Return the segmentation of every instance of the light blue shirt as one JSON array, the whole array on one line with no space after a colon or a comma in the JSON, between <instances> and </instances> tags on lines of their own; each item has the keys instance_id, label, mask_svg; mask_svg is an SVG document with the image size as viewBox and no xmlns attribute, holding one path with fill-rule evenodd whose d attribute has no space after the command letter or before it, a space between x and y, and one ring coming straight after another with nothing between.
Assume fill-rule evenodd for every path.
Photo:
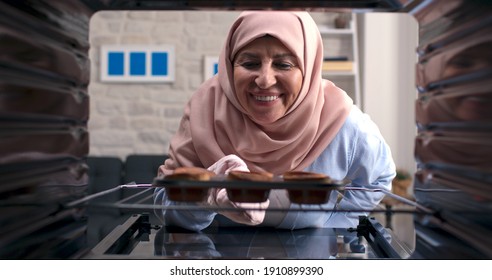
<instances>
[{"instance_id":1,"label":"light blue shirt","mask_svg":"<svg viewBox=\"0 0 492 280\"><path fill-rule=\"evenodd\" d=\"M363 113L354 105L352 110L344 124L333 140L324 151L305 171L324 173L337 180L347 179L352 182L346 187L364 188L368 190L348 190L343 191L343 198L337 202L340 194L336 191L332 191L328 202L322 205L302 205L291 203L290 208L283 219L277 227L287 229L296 229L313 227L318 228L322 227L339 228L357 227L359 215L366 215L384 198L384 193L376 191L367 191L383 189L390 191L392 179L397 175L390 149L383 138L378 128L368 115ZM216 219L220 225L238 225L228 219L209 210L183 210L155 210L157 214L166 225L175 225L192 230L201 230L207 227ZM166 197L164 188L158 188L154 195L154 203L160 205L187 205L184 203L169 201ZM329 211L336 208L337 212ZM319 211L320 207L326 211ZM310 209L317 211L305 211Z\"/></svg>"}]
</instances>

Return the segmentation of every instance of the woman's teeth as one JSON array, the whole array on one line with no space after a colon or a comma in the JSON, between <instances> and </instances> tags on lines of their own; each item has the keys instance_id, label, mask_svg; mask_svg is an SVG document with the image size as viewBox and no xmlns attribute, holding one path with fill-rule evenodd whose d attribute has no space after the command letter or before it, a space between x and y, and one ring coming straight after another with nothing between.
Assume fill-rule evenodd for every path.
<instances>
[{"instance_id":1,"label":"woman's teeth","mask_svg":"<svg viewBox=\"0 0 492 280\"><path fill-rule=\"evenodd\" d=\"M273 101L279 98L279 96L254 96L257 101L259 101L268 102Z\"/></svg>"}]
</instances>

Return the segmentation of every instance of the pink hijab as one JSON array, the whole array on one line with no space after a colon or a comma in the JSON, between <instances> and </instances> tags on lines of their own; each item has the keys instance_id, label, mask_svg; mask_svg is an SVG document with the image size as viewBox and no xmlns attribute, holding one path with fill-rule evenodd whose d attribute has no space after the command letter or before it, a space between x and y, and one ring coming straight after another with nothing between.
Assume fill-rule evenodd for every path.
<instances>
[{"instance_id":1,"label":"pink hijab","mask_svg":"<svg viewBox=\"0 0 492 280\"><path fill-rule=\"evenodd\" d=\"M184 115L177 133L171 140L169 154L170 158L159 169L159 173L168 174L178 166L189 166L208 167L226 155L235 154L245 161L251 171L258 171L262 170L277 174L292 170L301 170L310 165L326 148L335 136L345 121L351 109L352 101L344 91L335 86L332 82L322 79L323 46L320 34L314 21L307 12L256 11L241 13L232 26L220 55L218 74L204 83L191 98L186 107ZM252 41L267 34L277 38L297 57L303 76L301 91L296 101L283 117L271 124L261 124L253 122L248 116L236 97L233 84L233 58L240 49Z\"/></svg>"}]
</instances>

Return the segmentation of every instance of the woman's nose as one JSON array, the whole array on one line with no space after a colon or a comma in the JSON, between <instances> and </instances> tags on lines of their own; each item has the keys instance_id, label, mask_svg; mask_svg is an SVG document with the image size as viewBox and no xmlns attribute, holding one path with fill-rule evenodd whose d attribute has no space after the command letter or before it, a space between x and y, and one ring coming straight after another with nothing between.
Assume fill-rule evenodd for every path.
<instances>
[{"instance_id":1,"label":"woman's nose","mask_svg":"<svg viewBox=\"0 0 492 280\"><path fill-rule=\"evenodd\" d=\"M256 77L255 82L259 88L264 89L270 88L272 86L276 84L276 78L274 69L273 69L269 66L265 66L261 68L259 72L258 77Z\"/></svg>"}]
</instances>

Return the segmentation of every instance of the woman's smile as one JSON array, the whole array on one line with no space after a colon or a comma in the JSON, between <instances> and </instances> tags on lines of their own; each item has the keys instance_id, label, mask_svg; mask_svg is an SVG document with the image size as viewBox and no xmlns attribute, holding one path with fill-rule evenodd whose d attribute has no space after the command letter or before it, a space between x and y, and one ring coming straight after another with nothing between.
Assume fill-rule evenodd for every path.
<instances>
[{"instance_id":1,"label":"woman's smile","mask_svg":"<svg viewBox=\"0 0 492 280\"><path fill-rule=\"evenodd\" d=\"M280 97L278 96L254 96L254 97L257 101L264 102L271 102L276 100Z\"/></svg>"}]
</instances>

